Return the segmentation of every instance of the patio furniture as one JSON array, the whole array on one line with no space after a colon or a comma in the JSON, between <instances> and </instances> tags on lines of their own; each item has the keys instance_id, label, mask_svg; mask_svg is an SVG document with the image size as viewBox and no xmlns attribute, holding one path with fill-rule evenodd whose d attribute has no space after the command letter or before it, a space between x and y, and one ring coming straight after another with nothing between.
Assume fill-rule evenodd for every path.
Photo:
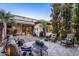
<instances>
[{"instance_id":1,"label":"patio furniture","mask_svg":"<svg viewBox=\"0 0 79 59\"><path fill-rule=\"evenodd\" d=\"M18 50L16 46L12 44L8 44L6 48L6 55L9 56L19 56L20 55Z\"/></svg>"},{"instance_id":2,"label":"patio furniture","mask_svg":"<svg viewBox=\"0 0 79 59\"><path fill-rule=\"evenodd\" d=\"M53 34L55 33L51 34L50 38L48 39L54 42L56 42L56 38L57 34Z\"/></svg>"},{"instance_id":3,"label":"patio furniture","mask_svg":"<svg viewBox=\"0 0 79 59\"><path fill-rule=\"evenodd\" d=\"M52 33L46 33L45 41L49 41L50 38Z\"/></svg>"},{"instance_id":4,"label":"patio furniture","mask_svg":"<svg viewBox=\"0 0 79 59\"><path fill-rule=\"evenodd\" d=\"M14 38L14 40L16 43L17 45L18 43L18 39Z\"/></svg>"},{"instance_id":5,"label":"patio furniture","mask_svg":"<svg viewBox=\"0 0 79 59\"><path fill-rule=\"evenodd\" d=\"M48 50L47 52L48 47L44 45L42 46L38 45L35 43L33 43L33 48L40 50L40 56L43 56L43 52L47 53L45 54L48 55Z\"/></svg>"},{"instance_id":6,"label":"patio furniture","mask_svg":"<svg viewBox=\"0 0 79 59\"><path fill-rule=\"evenodd\" d=\"M48 36L46 36L45 41L49 41L50 37L50 35Z\"/></svg>"},{"instance_id":7,"label":"patio furniture","mask_svg":"<svg viewBox=\"0 0 79 59\"><path fill-rule=\"evenodd\" d=\"M22 46L25 42L23 39L19 39L17 43L19 45L17 46Z\"/></svg>"},{"instance_id":8,"label":"patio furniture","mask_svg":"<svg viewBox=\"0 0 79 59\"><path fill-rule=\"evenodd\" d=\"M69 35L68 33L66 37L64 41L63 39L61 42L62 45L66 45L66 47L71 46L71 45L74 46L73 40L74 38L74 34L70 33Z\"/></svg>"},{"instance_id":9,"label":"patio furniture","mask_svg":"<svg viewBox=\"0 0 79 59\"><path fill-rule=\"evenodd\" d=\"M32 52L32 48L30 47L27 48L21 47L22 53L23 51L22 55L25 56L32 56L33 55Z\"/></svg>"}]
</instances>

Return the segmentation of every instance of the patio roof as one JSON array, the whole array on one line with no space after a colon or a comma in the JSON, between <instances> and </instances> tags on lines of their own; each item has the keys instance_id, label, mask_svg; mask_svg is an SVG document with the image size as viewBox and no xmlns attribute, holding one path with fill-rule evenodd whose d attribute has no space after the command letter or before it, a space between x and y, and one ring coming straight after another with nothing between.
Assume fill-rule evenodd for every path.
<instances>
[{"instance_id":1,"label":"patio roof","mask_svg":"<svg viewBox=\"0 0 79 59\"><path fill-rule=\"evenodd\" d=\"M15 22L17 23L24 24L31 25L35 25L35 23L33 22L26 21L22 21L19 20Z\"/></svg>"},{"instance_id":2,"label":"patio roof","mask_svg":"<svg viewBox=\"0 0 79 59\"><path fill-rule=\"evenodd\" d=\"M18 20L26 21L33 22L37 22L39 20L31 18L22 16L16 15L15 14L15 19Z\"/></svg>"},{"instance_id":3,"label":"patio roof","mask_svg":"<svg viewBox=\"0 0 79 59\"><path fill-rule=\"evenodd\" d=\"M22 16L16 15L15 16L16 21L15 22L17 23L30 25L35 25L36 21L37 22L39 21L36 19L31 18Z\"/></svg>"}]
</instances>

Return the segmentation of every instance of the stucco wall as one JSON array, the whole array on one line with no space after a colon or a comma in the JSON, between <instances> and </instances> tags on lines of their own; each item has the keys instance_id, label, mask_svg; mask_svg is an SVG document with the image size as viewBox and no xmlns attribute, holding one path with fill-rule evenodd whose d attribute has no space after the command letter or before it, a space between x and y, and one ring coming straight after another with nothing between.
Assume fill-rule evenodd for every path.
<instances>
[{"instance_id":1,"label":"stucco wall","mask_svg":"<svg viewBox=\"0 0 79 59\"><path fill-rule=\"evenodd\" d=\"M40 26L42 24L36 24L34 27L34 34L35 32L36 36L40 36L40 31L41 33L42 29Z\"/></svg>"}]
</instances>

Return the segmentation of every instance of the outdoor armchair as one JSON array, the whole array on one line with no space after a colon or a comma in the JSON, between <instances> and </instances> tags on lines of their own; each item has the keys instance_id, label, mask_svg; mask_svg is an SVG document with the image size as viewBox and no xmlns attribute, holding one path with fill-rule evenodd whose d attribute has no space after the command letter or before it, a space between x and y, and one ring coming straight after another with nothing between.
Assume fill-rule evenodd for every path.
<instances>
[{"instance_id":1,"label":"outdoor armchair","mask_svg":"<svg viewBox=\"0 0 79 59\"><path fill-rule=\"evenodd\" d=\"M51 41L56 42L56 40L57 34L53 34L55 33L51 34L50 38L48 39Z\"/></svg>"},{"instance_id":2,"label":"outdoor armchair","mask_svg":"<svg viewBox=\"0 0 79 59\"><path fill-rule=\"evenodd\" d=\"M45 37L45 41L49 41L50 37L50 35Z\"/></svg>"},{"instance_id":3,"label":"outdoor armchair","mask_svg":"<svg viewBox=\"0 0 79 59\"><path fill-rule=\"evenodd\" d=\"M73 41L74 37L74 34L70 33L69 35L68 33L64 41L63 39L61 42L61 44L68 46L67 47L71 45L74 45Z\"/></svg>"},{"instance_id":4,"label":"outdoor armchair","mask_svg":"<svg viewBox=\"0 0 79 59\"><path fill-rule=\"evenodd\" d=\"M21 46L26 42L22 39L18 39L17 43L19 47L20 46Z\"/></svg>"},{"instance_id":5,"label":"outdoor armchair","mask_svg":"<svg viewBox=\"0 0 79 59\"><path fill-rule=\"evenodd\" d=\"M50 38L52 33L46 33L45 41L49 41Z\"/></svg>"}]
</instances>

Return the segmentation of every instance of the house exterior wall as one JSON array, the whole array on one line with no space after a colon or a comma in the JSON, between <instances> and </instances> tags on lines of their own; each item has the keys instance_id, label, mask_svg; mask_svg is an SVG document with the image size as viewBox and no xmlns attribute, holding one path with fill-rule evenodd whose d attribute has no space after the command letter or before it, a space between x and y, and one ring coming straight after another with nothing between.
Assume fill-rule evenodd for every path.
<instances>
[{"instance_id":1,"label":"house exterior wall","mask_svg":"<svg viewBox=\"0 0 79 59\"><path fill-rule=\"evenodd\" d=\"M48 26L48 32L52 32L53 31L53 27L50 23Z\"/></svg>"},{"instance_id":2,"label":"house exterior wall","mask_svg":"<svg viewBox=\"0 0 79 59\"><path fill-rule=\"evenodd\" d=\"M39 37L40 36L40 32L43 31L42 27L40 25L42 24L36 24L34 27L34 33L37 34L35 35Z\"/></svg>"},{"instance_id":3,"label":"house exterior wall","mask_svg":"<svg viewBox=\"0 0 79 59\"><path fill-rule=\"evenodd\" d=\"M16 33L16 35L28 35L28 34L32 35L33 31L33 26L26 24L17 24L12 27L15 27Z\"/></svg>"}]
</instances>

